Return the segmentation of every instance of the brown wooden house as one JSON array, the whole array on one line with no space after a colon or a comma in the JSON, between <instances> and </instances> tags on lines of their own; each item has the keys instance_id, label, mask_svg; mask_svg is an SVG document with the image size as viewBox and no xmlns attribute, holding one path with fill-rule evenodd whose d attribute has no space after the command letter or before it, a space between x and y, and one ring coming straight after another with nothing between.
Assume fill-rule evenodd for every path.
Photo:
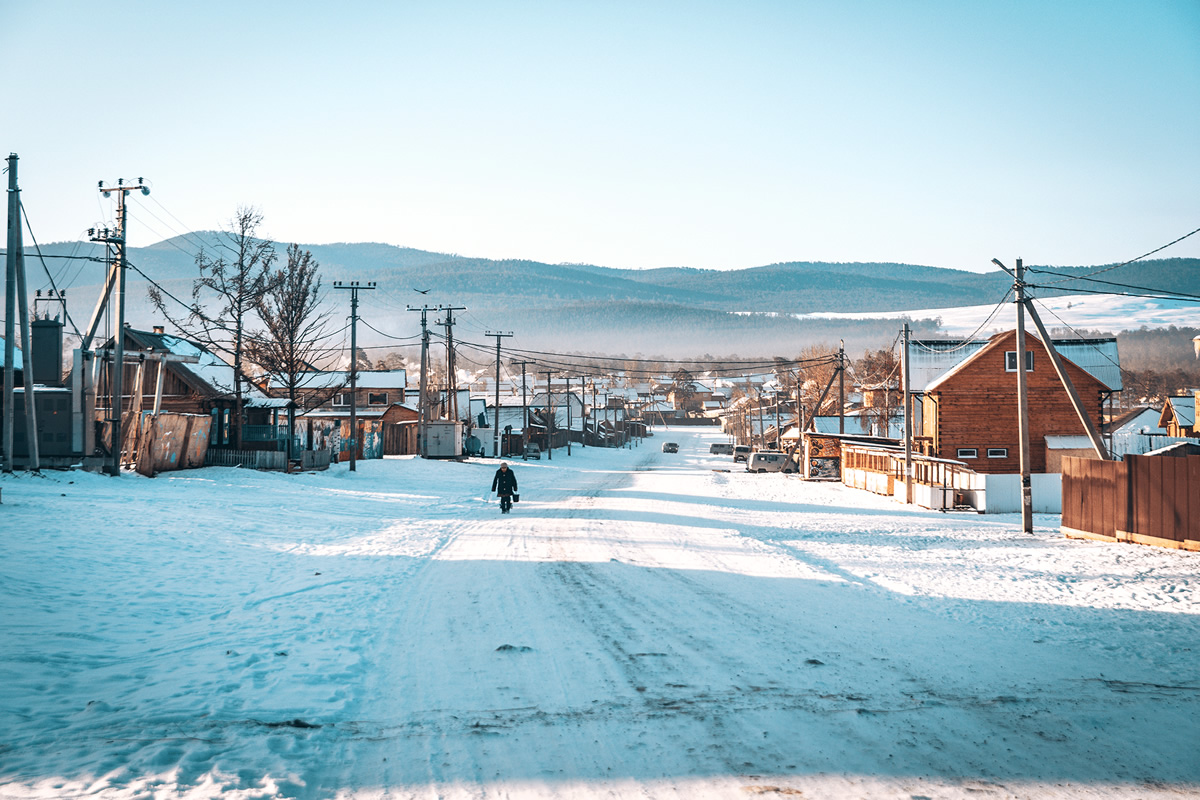
<instances>
[{"instance_id":1,"label":"brown wooden house","mask_svg":"<svg viewBox=\"0 0 1200 800\"><path fill-rule=\"evenodd\" d=\"M1196 410L1200 399L1200 389L1192 395L1167 397L1157 425L1165 430L1167 435L1173 437L1185 437L1200 438L1200 424L1197 420Z\"/></svg>"},{"instance_id":2,"label":"brown wooden house","mask_svg":"<svg viewBox=\"0 0 1200 800\"><path fill-rule=\"evenodd\" d=\"M977 351L926 386L920 401L920 418L915 441L926 456L961 461L980 473L1015 473L1020 471L1015 330L998 334ZM1026 357L1032 473L1051 472L1062 455L1083 455L1091 451L1086 442L1084 429L1055 371L1043 343L1037 337L1026 334ZM1063 364L1097 429L1102 425L1102 402L1114 389L1064 356Z\"/></svg>"}]
</instances>

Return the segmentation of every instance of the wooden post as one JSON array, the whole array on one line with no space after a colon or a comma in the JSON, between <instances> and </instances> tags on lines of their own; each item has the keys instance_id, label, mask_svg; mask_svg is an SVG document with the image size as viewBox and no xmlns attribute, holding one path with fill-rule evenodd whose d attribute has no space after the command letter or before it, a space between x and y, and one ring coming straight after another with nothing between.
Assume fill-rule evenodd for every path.
<instances>
[{"instance_id":1,"label":"wooden post","mask_svg":"<svg viewBox=\"0 0 1200 800\"><path fill-rule=\"evenodd\" d=\"M1022 525L1024 533L1031 534L1033 529L1032 518L1031 465L1028 400L1026 370L1026 358L1024 312L1025 306L1023 261L1019 257L1016 261L1016 279L1015 283L1017 312L1016 319L1016 370L1018 401L1018 415L1022 508Z\"/></svg>"},{"instance_id":2,"label":"wooden post","mask_svg":"<svg viewBox=\"0 0 1200 800\"><path fill-rule=\"evenodd\" d=\"M1108 460L1109 456L1100 434L1093 423L1085 408L1059 356L1047 331L1030 301L1026 298L1025 305L1044 343L1055 371L1068 395L1073 407L1083 426L1095 451L1101 460Z\"/></svg>"}]
</instances>

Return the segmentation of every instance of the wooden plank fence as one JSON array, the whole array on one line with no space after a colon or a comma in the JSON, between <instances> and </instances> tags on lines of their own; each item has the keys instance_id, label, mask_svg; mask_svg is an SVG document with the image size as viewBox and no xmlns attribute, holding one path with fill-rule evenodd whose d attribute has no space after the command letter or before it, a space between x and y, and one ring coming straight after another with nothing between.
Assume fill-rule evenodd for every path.
<instances>
[{"instance_id":1,"label":"wooden plank fence","mask_svg":"<svg viewBox=\"0 0 1200 800\"><path fill-rule=\"evenodd\" d=\"M1131 542L1200 551L1200 456L1175 457L1130 455L1120 462L1068 457L1063 458L1062 532L1068 537Z\"/></svg>"},{"instance_id":2,"label":"wooden plank fence","mask_svg":"<svg viewBox=\"0 0 1200 800\"><path fill-rule=\"evenodd\" d=\"M207 452L205 458L205 466L241 467L264 470L285 470L287 465L287 457L285 452L279 451L253 451L226 449L216 449L210 448Z\"/></svg>"}]
</instances>

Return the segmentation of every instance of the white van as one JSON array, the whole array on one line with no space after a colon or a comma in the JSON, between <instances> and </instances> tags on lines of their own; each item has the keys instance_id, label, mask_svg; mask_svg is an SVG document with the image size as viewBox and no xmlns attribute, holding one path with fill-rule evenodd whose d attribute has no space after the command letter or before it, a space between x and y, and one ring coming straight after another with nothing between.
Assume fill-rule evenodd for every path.
<instances>
[{"instance_id":1,"label":"white van","mask_svg":"<svg viewBox=\"0 0 1200 800\"><path fill-rule=\"evenodd\" d=\"M747 462L747 471L755 473L776 472L793 473L797 468L788 454L777 451L759 451L751 454Z\"/></svg>"},{"instance_id":2,"label":"white van","mask_svg":"<svg viewBox=\"0 0 1200 800\"><path fill-rule=\"evenodd\" d=\"M710 445L710 454L723 455L733 455L733 443L714 443Z\"/></svg>"}]
</instances>

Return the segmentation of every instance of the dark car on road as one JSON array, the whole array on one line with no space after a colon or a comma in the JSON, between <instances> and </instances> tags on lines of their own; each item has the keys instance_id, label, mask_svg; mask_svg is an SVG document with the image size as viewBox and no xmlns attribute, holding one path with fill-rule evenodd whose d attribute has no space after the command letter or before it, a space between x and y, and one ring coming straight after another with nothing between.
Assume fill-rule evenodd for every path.
<instances>
[{"instance_id":1,"label":"dark car on road","mask_svg":"<svg viewBox=\"0 0 1200 800\"><path fill-rule=\"evenodd\" d=\"M678 443L672 442L664 442L661 448L663 453L678 453L679 447Z\"/></svg>"}]
</instances>

